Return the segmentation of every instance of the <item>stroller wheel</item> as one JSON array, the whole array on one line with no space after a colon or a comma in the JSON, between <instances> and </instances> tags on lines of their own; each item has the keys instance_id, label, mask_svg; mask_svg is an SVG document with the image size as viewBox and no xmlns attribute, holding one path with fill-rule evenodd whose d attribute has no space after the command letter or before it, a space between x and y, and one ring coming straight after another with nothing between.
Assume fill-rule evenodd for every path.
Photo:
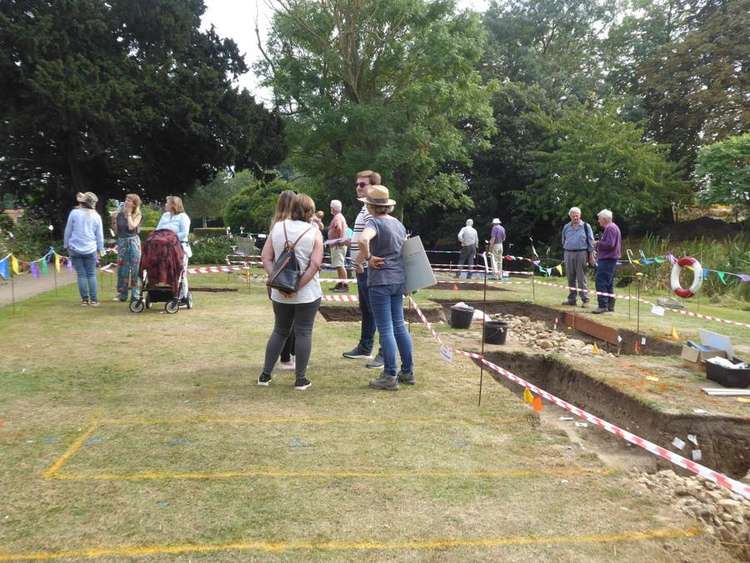
<instances>
[{"instance_id":1,"label":"stroller wheel","mask_svg":"<svg viewBox=\"0 0 750 563\"><path fill-rule=\"evenodd\" d=\"M135 300L130 302L129 306L129 310L134 313L139 313L143 311L145 307L144 301L141 299L137 300Z\"/></svg>"},{"instance_id":2,"label":"stroller wheel","mask_svg":"<svg viewBox=\"0 0 750 563\"><path fill-rule=\"evenodd\" d=\"M173 314L178 312L179 308L179 300L177 299L172 299L166 303L165 306L165 311L169 314Z\"/></svg>"},{"instance_id":3,"label":"stroller wheel","mask_svg":"<svg viewBox=\"0 0 750 563\"><path fill-rule=\"evenodd\" d=\"M188 309L192 309L193 307L193 299L192 292L188 291L185 301Z\"/></svg>"}]
</instances>

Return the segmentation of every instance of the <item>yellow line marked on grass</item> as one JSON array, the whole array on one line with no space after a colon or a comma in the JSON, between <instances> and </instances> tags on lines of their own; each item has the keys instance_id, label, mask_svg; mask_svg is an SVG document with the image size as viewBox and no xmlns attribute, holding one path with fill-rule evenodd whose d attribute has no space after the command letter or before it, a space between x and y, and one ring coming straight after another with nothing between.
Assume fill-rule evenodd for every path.
<instances>
[{"instance_id":1,"label":"yellow line marked on grass","mask_svg":"<svg viewBox=\"0 0 750 563\"><path fill-rule=\"evenodd\" d=\"M174 555L190 553L212 553L228 551L253 551L275 553L294 551L407 551L411 550L424 551L440 549L471 548L487 548L524 545L559 545L649 541L654 540L687 539L703 535L699 529L693 528L684 530L667 528L599 535L513 536L481 538L443 538L381 542L368 540L360 541L329 541L325 542L307 541L276 542L254 541L219 544L198 544L104 547L64 551L46 551L22 553L0 553L0 561L38 561L71 558L124 557L143 557L157 555Z\"/></svg>"},{"instance_id":2,"label":"yellow line marked on grass","mask_svg":"<svg viewBox=\"0 0 750 563\"><path fill-rule=\"evenodd\" d=\"M56 476L56 475L69 459L77 453L91 435L96 431L99 426L99 422L95 421L90 424L90 425L70 446L48 469L43 472L43 477L48 479Z\"/></svg>"},{"instance_id":3,"label":"yellow line marked on grass","mask_svg":"<svg viewBox=\"0 0 750 563\"><path fill-rule=\"evenodd\" d=\"M326 469L308 470L302 471L267 469L207 472L148 471L122 474L112 473L90 474L56 474L52 477L59 480L80 481L129 481L152 480L215 480L219 479L265 477L276 478L355 478L386 479L414 477L421 478L520 478L544 476L561 477L570 477L588 475L611 475L614 471L606 469L562 468L552 468L548 469L514 469L467 471L437 470L418 470L382 471Z\"/></svg>"},{"instance_id":4,"label":"yellow line marked on grass","mask_svg":"<svg viewBox=\"0 0 750 563\"><path fill-rule=\"evenodd\" d=\"M440 424L472 424L479 425L484 423L505 424L532 420L528 415L505 419L490 417L477 420L469 420L427 417L389 418L376 419L364 418L310 418L288 417L260 417L256 416L240 417L204 416L169 419L149 418L114 419L104 419L100 421L101 425L119 426L140 425L171 425L208 423L237 424L259 423L264 424L317 424L321 425L332 424L407 424L411 423Z\"/></svg>"}]
</instances>

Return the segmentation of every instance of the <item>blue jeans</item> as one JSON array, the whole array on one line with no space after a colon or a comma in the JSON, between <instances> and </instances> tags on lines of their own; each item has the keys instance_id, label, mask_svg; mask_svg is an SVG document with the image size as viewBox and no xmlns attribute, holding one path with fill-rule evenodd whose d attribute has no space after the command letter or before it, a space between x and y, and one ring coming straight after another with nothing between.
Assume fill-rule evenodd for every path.
<instances>
[{"instance_id":1,"label":"blue jeans","mask_svg":"<svg viewBox=\"0 0 750 563\"><path fill-rule=\"evenodd\" d=\"M413 374L412 342L411 337L407 330L403 313L403 302L404 284L399 284L369 286L369 296L372 310L380 337L380 341L384 363L384 374L391 376L396 376L396 350L398 349L402 364L401 372Z\"/></svg>"},{"instance_id":2,"label":"blue jeans","mask_svg":"<svg viewBox=\"0 0 750 563\"><path fill-rule=\"evenodd\" d=\"M597 292L614 293L613 287L615 268L618 260L612 259L598 259L595 280L596 288ZM614 306L614 298L608 296L598 295L598 307L604 309L609 309L610 300Z\"/></svg>"},{"instance_id":3,"label":"blue jeans","mask_svg":"<svg viewBox=\"0 0 750 563\"><path fill-rule=\"evenodd\" d=\"M373 349L376 326L369 297L367 279L368 281L367 270L366 268L363 273L356 273L357 280L359 303L359 307L362 315L361 332L360 340L358 346L360 350L369 354Z\"/></svg>"},{"instance_id":4,"label":"blue jeans","mask_svg":"<svg viewBox=\"0 0 750 563\"><path fill-rule=\"evenodd\" d=\"M93 301L97 301L96 255L96 253L86 254L80 254L70 249L70 257L77 275L78 286L80 295L82 299L89 299Z\"/></svg>"}]
</instances>

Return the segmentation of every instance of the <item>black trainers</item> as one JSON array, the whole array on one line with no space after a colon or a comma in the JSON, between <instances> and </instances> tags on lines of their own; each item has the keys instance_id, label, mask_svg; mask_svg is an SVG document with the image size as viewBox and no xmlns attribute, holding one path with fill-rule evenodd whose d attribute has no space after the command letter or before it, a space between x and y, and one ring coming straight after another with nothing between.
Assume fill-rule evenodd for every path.
<instances>
[{"instance_id":1,"label":"black trainers","mask_svg":"<svg viewBox=\"0 0 750 563\"><path fill-rule=\"evenodd\" d=\"M413 373L405 373L399 370L397 377L398 382L404 384L411 385L415 385L415 378Z\"/></svg>"},{"instance_id":2,"label":"black trainers","mask_svg":"<svg viewBox=\"0 0 750 563\"><path fill-rule=\"evenodd\" d=\"M382 353L379 352L375 358L371 361L366 364L366 368L371 369L381 369L384 367L384 363Z\"/></svg>"},{"instance_id":3,"label":"black trainers","mask_svg":"<svg viewBox=\"0 0 750 563\"><path fill-rule=\"evenodd\" d=\"M268 386L272 379L272 375L263 373L259 376L258 381L258 385L264 386Z\"/></svg>"},{"instance_id":4,"label":"black trainers","mask_svg":"<svg viewBox=\"0 0 750 563\"><path fill-rule=\"evenodd\" d=\"M81 305L84 306L88 306L89 304L89 299L87 298L83 298L81 301Z\"/></svg>"},{"instance_id":5,"label":"black trainers","mask_svg":"<svg viewBox=\"0 0 750 563\"><path fill-rule=\"evenodd\" d=\"M576 304L575 302L571 302L567 300L561 303L561 305L566 306L575 306Z\"/></svg>"},{"instance_id":6,"label":"black trainers","mask_svg":"<svg viewBox=\"0 0 750 563\"><path fill-rule=\"evenodd\" d=\"M378 379L369 382L369 387L372 388L382 390L399 390L399 385L398 380L396 376L391 376L387 375L383 372Z\"/></svg>"},{"instance_id":7,"label":"black trainers","mask_svg":"<svg viewBox=\"0 0 750 563\"><path fill-rule=\"evenodd\" d=\"M310 387L312 383L306 378L304 377L300 379L296 379L295 384L294 386L295 390L304 390Z\"/></svg>"},{"instance_id":8,"label":"black trainers","mask_svg":"<svg viewBox=\"0 0 750 563\"><path fill-rule=\"evenodd\" d=\"M342 353L343 357L350 359L372 359L372 356L370 352L366 352L357 347L356 346L353 350Z\"/></svg>"}]
</instances>

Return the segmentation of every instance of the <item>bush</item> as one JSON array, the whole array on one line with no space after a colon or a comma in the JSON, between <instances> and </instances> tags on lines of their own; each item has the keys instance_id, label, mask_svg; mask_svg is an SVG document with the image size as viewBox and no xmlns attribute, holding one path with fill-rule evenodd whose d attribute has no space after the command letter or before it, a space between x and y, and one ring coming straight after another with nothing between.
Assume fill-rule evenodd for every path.
<instances>
[{"instance_id":1,"label":"bush","mask_svg":"<svg viewBox=\"0 0 750 563\"><path fill-rule=\"evenodd\" d=\"M23 260L33 260L45 255L51 244L51 237L47 222L26 214L15 223L7 217L3 215L0 223L0 258L11 252Z\"/></svg>"},{"instance_id":2,"label":"bush","mask_svg":"<svg viewBox=\"0 0 750 563\"><path fill-rule=\"evenodd\" d=\"M227 255L232 253L232 247L236 244L234 240L224 235L222 236L214 236L207 238L201 238L193 241L191 244L193 255L190 261L195 264L225 264Z\"/></svg>"},{"instance_id":3,"label":"bush","mask_svg":"<svg viewBox=\"0 0 750 563\"><path fill-rule=\"evenodd\" d=\"M267 232L275 207L278 196L283 190L294 189L293 185L287 181L280 178L276 178L270 182L257 181L247 186L228 200L224 210L224 223L231 228L233 232L239 233L242 226L246 232L261 233Z\"/></svg>"}]
</instances>

